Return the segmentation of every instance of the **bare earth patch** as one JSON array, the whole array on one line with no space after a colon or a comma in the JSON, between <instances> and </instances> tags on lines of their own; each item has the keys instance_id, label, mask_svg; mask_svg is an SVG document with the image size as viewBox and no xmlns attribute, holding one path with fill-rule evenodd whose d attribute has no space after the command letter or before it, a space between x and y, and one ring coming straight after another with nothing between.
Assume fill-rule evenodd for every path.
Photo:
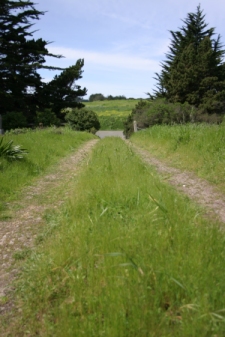
<instances>
[{"instance_id":1,"label":"bare earth patch","mask_svg":"<svg viewBox=\"0 0 225 337\"><path fill-rule=\"evenodd\" d=\"M220 222L225 223L225 195L217 191L216 188L206 181L196 176L194 173L186 171L182 171L176 168L170 167L161 161L151 156L151 154L147 151L142 149L135 145L128 142L129 144L142 159L146 163L152 165L156 168L159 173L164 175L168 181L170 183L180 192L184 193L191 199L206 209L206 214L212 217L216 220Z\"/></svg>"},{"instance_id":2,"label":"bare earth patch","mask_svg":"<svg viewBox=\"0 0 225 337\"><path fill-rule=\"evenodd\" d=\"M26 188L22 194L21 201L15 202L9 205L9 209L13 215L9 220L4 221L0 221L0 259L1 263L0 276L0 315L12 308L13 303L10 299L12 281L18 273L18 263L15 263L15 254L25 254L34 244L35 237L39 234L45 224L43 216L47 210L56 209L67 199L70 192L71 184L78 172L82 163L87 157L91 150L98 140L94 139L86 143L74 153L60 161L51 173L41 178L33 185Z\"/></svg>"}]
</instances>

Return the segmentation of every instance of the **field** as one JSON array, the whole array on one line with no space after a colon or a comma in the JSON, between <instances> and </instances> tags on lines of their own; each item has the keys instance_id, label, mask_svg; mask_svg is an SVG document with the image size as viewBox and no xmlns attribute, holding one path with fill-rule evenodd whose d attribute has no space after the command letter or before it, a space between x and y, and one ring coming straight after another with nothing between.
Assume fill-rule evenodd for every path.
<instances>
[{"instance_id":1,"label":"field","mask_svg":"<svg viewBox=\"0 0 225 337\"><path fill-rule=\"evenodd\" d=\"M126 118L131 112L134 107L138 102L138 100L132 99L126 99L128 100L123 100L97 101L85 103L85 105L88 109L92 110L98 114L99 120L101 124L101 130L124 130L124 126L123 122L127 119Z\"/></svg>"},{"instance_id":2,"label":"field","mask_svg":"<svg viewBox=\"0 0 225 337\"><path fill-rule=\"evenodd\" d=\"M160 157L178 165L178 158L187 160L178 166L192 170L196 152L209 162L214 160L218 172L224 168L223 155L224 126L189 126L157 127L139 132L131 137L131 145L118 138L107 138L96 142L90 155L84 160L78 176L70 181L70 192L62 205L43 214L43 226L32 249L23 251L18 254L13 266L20 269L20 275L14 283L14 292L15 308L10 319L4 316L1 325L5 330L3 336L42 336L70 337L75 336L126 336L173 337L212 336L223 337L225 333L225 307L224 302L225 282L225 237L219 224L211 218L207 219L203 210L187 197L178 193L153 167L144 163L133 149L132 143L152 151ZM43 139L52 139L51 151L65 142L64 146L68 152L77 151L77 145L95 138L90 134L67 131L61 134L49 129ZM16 137L14 143L21 143L27 148L30 142L29 152L33 153L38 144L30 139L27 143ZM61 153L48 168L52 171L58 159L66 154ZM61 185L57 194L66 194L65 185ZM10 184L9 189L12 196L15 187ZM1 300L6 302L10 300L10 296ZM69 175L73 172L74 166L69 169ZM40 138L42 130L36 133ZM18 171L24 170L22 165ZM33 159L38 156L38 150Z\"/></svg>"}]
</instances>

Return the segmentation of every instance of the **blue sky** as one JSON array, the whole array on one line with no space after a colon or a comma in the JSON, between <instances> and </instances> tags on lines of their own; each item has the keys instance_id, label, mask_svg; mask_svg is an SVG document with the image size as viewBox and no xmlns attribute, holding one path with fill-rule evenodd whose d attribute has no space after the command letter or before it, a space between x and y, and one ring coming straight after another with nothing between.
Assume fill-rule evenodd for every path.
<instances>
[{"instance_id":1,"label":"blue sky","mask_svg":"<svg viewBox=\"0 0 225 337\"><path fill-rule=\"evenodd\" d=\"M67 67L75 64L77 59L84 58L83 78L76 83L88 89L87 99L92 93L101 93L105 95L123 95L136 98L146 98L146 92L152 92L155 84L154 73L160 71L160 62L164 60L170 41L170 35L169 30L176 30L182 26L182 19L186 18L187 13L196 11L199 1L190 0L91 0L45 0L35 5L36 9L43 11L47 11L34 26L38 31L34 34L35 38L41 37L47 41L53 41L48 46L49 52L65 55L64 59L49 59L47 64L63 67ZM225 44L225 0L202 0L201 7L204 11L206 21L210 27L215 27L215 32L222 35L221 41ZM42 71L41 74L46 81L50 81L56 73L52 71Z\"/></svg>"}]
</instances>

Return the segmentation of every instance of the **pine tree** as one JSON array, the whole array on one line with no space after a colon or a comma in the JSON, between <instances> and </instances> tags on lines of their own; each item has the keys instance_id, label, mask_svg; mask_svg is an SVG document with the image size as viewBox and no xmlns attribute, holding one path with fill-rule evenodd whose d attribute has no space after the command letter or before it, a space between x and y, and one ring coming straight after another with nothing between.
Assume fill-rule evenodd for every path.
<instances>
[{"instance_id":1,"label":"pine tree","mask_svg":"<svg viewBox=\"0 0 225 337\"><path fill-rule=\"evenodd\" d=\"M170 47L169 48L170 52L166 54L167 60L162 63L162 70L160 74L157 74L157 78L158 85L155 91L156 96L165 97L172 102L187 102L197 107L202 108L205 112L212 113L223 113L225 106L225 66L223 60L225 52L222 48L220 40L220 35L214 40L214 28L208 29L203 12L198 5L196 13L189 13L183 22L184 24L179 31L171 31L172 38Z\"/></svg>"},{"instance_id":2,"label":"pine tree","mask_svg":"<svg viewBox=\"0 0 225 337\"><path fill-rule=\"evenodd\" d=\"M62 118L61 110L68 107L73 108L81 108L85 106L80 102L82 96L86 95L87 91L86 88L81 89L81 87L76 84L76 80L82 78L82 69L84 65L84 59L78 59L75 65L69 67L62 71L60 75L56 75L52 81L45 85L41 93L42 98L44 98L43 105L45 108L48 104L55 113L57 117Z\"/></svg>"},{"instance_id":3,"label":"pine tree","mask_svg":"<svg viewBox=\"0 0 225 337\"><path fill-rule=\"evenodd\" d=\"M12 111L23 111L29 119L34 114L39 103L40 91L43 86L40 76L36 70L43 68L52 69L60 69L44 65L45 61L45 56L62 57L59 55L54 55L49 53L46 47L48 42L40 38L36 40L31 37L34 32L30 32L30 28L32 27L31 20L38 20L40 15L45 14L35 9L33 1L23 1L17 0L13 1L5 0L1 0L0 9L0 110L2 114Z\"/></svg>"}]
</instances>

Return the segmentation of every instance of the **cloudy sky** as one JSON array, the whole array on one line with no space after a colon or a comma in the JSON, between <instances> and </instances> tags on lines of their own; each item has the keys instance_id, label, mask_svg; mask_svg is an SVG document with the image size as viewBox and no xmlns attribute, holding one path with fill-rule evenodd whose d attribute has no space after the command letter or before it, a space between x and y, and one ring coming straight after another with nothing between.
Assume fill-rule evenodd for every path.
<instances>
[{"instance_id":1,"label":"cloudy sky","mask_svg":"<svg viewBox=\"0 0 225 337\"><path fill-rule=\"evenodd\" d=\"M160 71L160 62L164 60L170 41L170 35L169 30L176 30L182 26L182 19L186 18L187 13L196 11L199 1L190 0L83 0L40 0L35 8L42 11L47 11L33 27L39 30L34 34L35 38L41 37L45 40L53 42L47 46L50 52L65 55L64 59L49 59L48 64L63 67L67 67L75 64L77 59L84 58L83 78L76 83L88 89L87 99L92 93L101 93L105 95L123 95L136 98L146 98L146 92L151 92L155 84L154 73ZM225 45L225 0L202 0L200 4L206 15L205 19L210 27L215 27L215 32L222 35L222 41ZM56 73L48 70L41 73L46 82L51 80Z\"/></svg>"}]
</instances>

